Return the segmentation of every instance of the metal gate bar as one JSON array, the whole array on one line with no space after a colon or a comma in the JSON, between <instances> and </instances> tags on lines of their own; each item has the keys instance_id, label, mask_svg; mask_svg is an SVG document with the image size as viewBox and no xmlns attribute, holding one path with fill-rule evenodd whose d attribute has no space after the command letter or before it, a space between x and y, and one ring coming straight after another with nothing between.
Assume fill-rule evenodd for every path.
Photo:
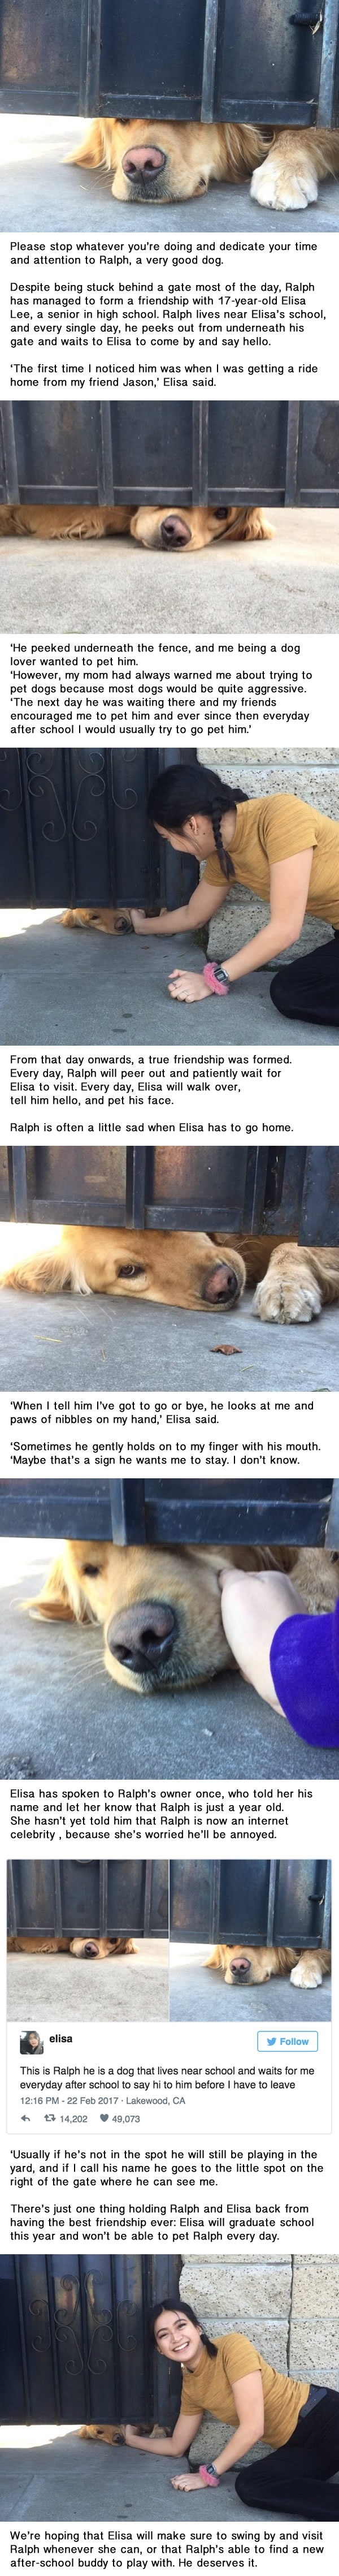
<instances>
[{"instance_id":1,"label":"metal gate bar","mask_svg":"<svg viewBox=\"0 0 339 2576\"><path fill-rule=\"evenodd\" d=\"M213 122L214 112L214 98L219 11L219 0L205 0L205 19L201 107L201 123Z\"/></svg>"},{"instance_id":2,"label":"metal gate bar","mask_svg":"<svg viewBox=\"0 0 339 2576\"><path fill-rule=\"evenodd\" d=\"M11 503L18 502L20 498L17 466L13 405L9 400L0 406L0 418L4 460L5 492L6 501Z\"/></svg>"},{"instance_id":3,"label":"metal gate bar","mask_svg":"<svg viewBox=\"0 0 339 2576\"><path fill-rule=\"evenodd\" d=\"M208 452L209 430L209 405L207 400L192 406L192 504L204 506L208 504Z\"/></svg>"},{"instance_id":4,"label":"metal gate bar","mask_svg":"<svg viewBox=\"0 0 339 2576\"><path fill-rule=\"evenodd\" d=\"M101 0L81 0L80 64L79 69L79 116L94 116L98 109L100 98L100 58L101 36Z\"/></svg>"},{"instance_id":5,"label":"metal gate bar","mask_svg":"<svg viewBox=\"0 0 339 2576\"><path fill-rule=\"evenodd\" d=\"M296 504L298 497L298 474L300 443L301 407L299 402L290 402L288 406L285 481L285 508L293 508Z\"/></svg>"},{"instance_id":6,"label":"metal gate bar","mask_svg":"<svg viewBox=\"0 0 339 2576\"><path fill-rule=\"evenodd\" d=\"M278 1860L271 1860L269 1871L269 1886L267 1916L267 1946L271 1946L273 1942L274 1920L277 1884L279 1865Z\"/></svg>"},{"instance_id":7,"label":"metal gate bar","mask_svg":"<svg viewBox=\"0 0 339 2576\"><path fill-rule=\"evenodd\" d=\"M324 8L321 61L317 115L316 121L318 126L331 127L334 103L334 92L338 38L338 0L324 0Z\"/></svg>"},{"instance_id":8,"label":"metal gate bar","mask_svg":"<svg viewBox=\"0 0 339 2576\"><path fill-rule=\"evenodd\" d=\"M113 506L115 499L113 461L111 404L107 401L98 404L97 457L98 489L98 502L104 506Z\"/></svg>"},{"instance_id":9,"label":"metal gate bar","mask_svg":"<svg viewBox=\"0 0 339 2576\"><path fill-rule=\"evenodd\" d=\"M112 1539L117 1546L163 1545L250 1544L326 1545L332 1490L331 1483L316 1478L240 1480L229 1475L218 1479L142 1479L79 1481L47 1478L43 1484L23 1478L0 1481L0 1534L7 1537L76 1538L99 1541Z\"/></svg>"},{"instance_id":10,"label":"metal gate bar","mask_svg":"<svg viewBox=\"0 0 339 2576\"><path fill-rule=\"evenodd\" d=\"M328 1859L326 1867L326 1872L325 1895L324 1903L321 1946L328 1948L330 1940L331 1918L331 1863Z\"/></svg>"},{"instance_id":11,"label":"metal gate bar","mask_svg":"<svg viewBox=\"0 0 339 2576\"><path fill-rule=\"evenodd\" d=\"M30 2422L30 2397L26 2355L23 2305L21 2288L20 2265L20 2259L15 2255L14 2260L14 2273L16 2288L21 2362L27 2421Z\"/></svg>"}]
</instances>

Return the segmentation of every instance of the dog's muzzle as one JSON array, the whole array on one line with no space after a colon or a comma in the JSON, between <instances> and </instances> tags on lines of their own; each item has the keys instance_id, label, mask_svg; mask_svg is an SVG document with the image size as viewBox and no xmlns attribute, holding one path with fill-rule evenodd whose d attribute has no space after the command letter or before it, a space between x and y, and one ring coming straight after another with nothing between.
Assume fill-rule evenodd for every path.
<instances>
[{"instance_id":1,"label":"dog's muzzle","mask_svg":"<svg viewBox=\"0 0 339 2576\"><path fill-rule=\"evenodd\" d=\"M158 147L150 143L142 146L131 147L123 156L121 165L124 176L129 182L132 199L140 202L151 201L158 197L161 199L164 195L163 176L167 166L167 155Z\"/></svg>"},{"instance_id":2,"label":"dog's muzzle","mask_svg":"<svg viewBox=\"0 0 339 2576\"><path fill-rule=\"evenodd\" d=\"M111 1622L107 1632L106 1643L109 1652L115 1660L133 1673L147 1674L151 1672L160 1675L165 1665L169 1662L177 1634L177 1618L172 1606L166 1603L154 1601L143 1601L132 1605Z\"/></svg>"},{"instance_id":3,"label":"dog's muzzle","mask_svg":"<svg viewBox=\"0 0 339 2576\"><path fill-rule=\"evenodd\" d=\"M235 1272L229 1264L225 1263L216 1265L215 1270L210 1274L203 1291L204 1302L212 1305L225 1307L236 1302L240 1293L239 1281Z\"/></svg>"}]
</instances>

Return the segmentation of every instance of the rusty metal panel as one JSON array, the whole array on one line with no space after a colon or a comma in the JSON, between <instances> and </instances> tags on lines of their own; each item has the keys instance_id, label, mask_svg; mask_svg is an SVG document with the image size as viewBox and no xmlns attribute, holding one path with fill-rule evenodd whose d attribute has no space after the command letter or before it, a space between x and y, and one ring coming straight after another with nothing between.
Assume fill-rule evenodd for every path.
<instances>
[{"instance_id":1,"label":"rusty metal panel","mask_svg":"<svg viewBox=\"0 0 339 2576\"><path fill-rule=\"evenodd\" d=\"M83 748L68 752L55 745L48 750L0 748L0 905L127 905L138 903L154 911L164 903L170 910L187 901L200 877L197 862L176 852L160 839L147 815L148 794L156 776L177 759L177 750L170 753Z\"/></svg>"},{"instance_id":2,"label":"rusty metal panel","mask_svg":"<svg viewBox=\"0 0 339 2576\"><path fill-rule=\"evenodd\" d=\"M330 1866L325 1860L307 1859L272 1862L264 1859L214 1862L202 1858L170 1861L170 1942L247 1941L256 1944L278 1944L318 1948L329 1943Z\"/></svg>"},{"instance_id":3,"label":"rusty metal panel","mask_svg":"<svg viewBox=\"0 0 339 2576\"><path fill-rule=\"evenodd\" d=\"M66 2256L0 2257L0 2407L2 2423L116 2423L126 2420L151 2426L154 2419L171 2431L180 2406L181 2373L177 2366L169 2366L150 2348L148 2323L151 2307L162 2296L178 2300L181 2259L173 2255L152 2257L95 2255L88 2260L68 2252Z\"/></svg>"},{"instance_id":4,"label":"rusty metal panel","mask_svg":"<svg viewBox=\"0 0 339 2576\"><path fill-rule=\"evenodd\" d=\"M19 497L22 502L119 505L223 505L261 503L273 506L337 506L339 487L339 403L289 404L285 401L186 403L135 402L13 402L0 408L0 504Z\"/></svg>"},{"instance_id":5,"label":"rusty metal panel","mask_svg":"<svg viewBox=\"0 0 339 2576\"><path fill-rule=\"evenodd\" d=\"M79 1861L72 1857L57 1861L39 1857L32 1860L14 1860L10 1866L8 1928L12 1934L34 1933L49 1936L60 1935L72 1938L83 1932L110 1937L138 1935L141 1940L146 1934L166 1938L168 1930L168 1865L165 1859L147 1860L143 1858L110 1860L102 1864L94 1857Z\"/></svg>"},{"instance_id":6,"label":"rusty metal panel","mask_svg":"<svg viewBox=\"0 0 339 2576\"><path fill-rule=\"evenodd\" d=\"M38 1484L37 1480L3 1480L0 1484L0 1535L59 1537L114 1541L115 1545L241 1544L296 1544L325 1545L333 1490L330 1481L311 1477L247 1480L227 1476L223 1479L140 1479L85 1481L54 1479Z\"/></svg>"},{"instance_id":7,"label":"rusty metal panel","mask_svg":"<svg viewBox=\"0 0 339 2576\"><path fill-rule=\"evenodd\" d=\"M339 1155L336 1148L186 1146L134 1148L71 1145L3 1148L0 1157L0 1214L22 1222L56 1222L162 1230L225 1232L231 1240L244 1233L296 1239L309 1244L339 1242Z\"/></svg>"},{"instance_id":8,"label":"rusty metal panel","mask_svg":"<svg viewBox=\"0 0 339 2576\"><path fill-rule=\"evenodd\" d=\"M257 0L239 0L236 12L232 0L171 0L171 8L165 12L161 0L145 0L141 12L138 0L130 0L129 11L114 9L110 0L62 0L57 14L50 0L26 0L8 0L1 0L0 33L0 105L8 110L140 116L210 121L213 116L303 124L335 121L337 105L337 50L338 0L326 0L314 33L314 14L301 5L297 13L281 8L281 0L261 0L259 45Z\"/></svg>"}]
</instances>

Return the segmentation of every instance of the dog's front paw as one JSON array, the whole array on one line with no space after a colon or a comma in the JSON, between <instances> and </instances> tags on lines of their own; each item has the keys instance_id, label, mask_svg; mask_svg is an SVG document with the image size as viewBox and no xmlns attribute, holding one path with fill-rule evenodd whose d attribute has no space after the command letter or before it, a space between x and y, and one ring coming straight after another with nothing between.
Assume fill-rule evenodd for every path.
<instances>
[{"instance_id":1,"label":"dog's front paw","mask_svg":"<svg viewBox=\"0 0 339 2576\"><path fill-rule=\"evenodd\" d=\"M252 1312L262 1321L270 1323L289 1324L308 1324L321 1313L321 1295L316 1280L301 1272L289 1278L272 1271L256 1288Z\"/></svg>"},{"instance_id":2,"label":"dog's front paw","mask_svg":"<svg viewBox=\"0 0 339 2576\"><path fill-rule=\"evenodd\" d=\"M306 1962L301 1959L296 1966L292 1969L290 1982L299 1987L304 1988L315 1988L322 1985L322 1973L320 1964L315 1957L313 1962Z\"/></svg>"},{"instance_id":3,"label":"dog's front paw","mask_svg":"<svg viewBox=\"0 0 339 2576\"><path fill-rule=\"evenodd\" d=\"M303 208L317 201L318 189L315 173L309 168L300 169L299 174L295 168L288 169L278 157L268 156L267 160L257 168L252 177L250 193L259 205L283 210Z\"/></svg>"}]
</instances>

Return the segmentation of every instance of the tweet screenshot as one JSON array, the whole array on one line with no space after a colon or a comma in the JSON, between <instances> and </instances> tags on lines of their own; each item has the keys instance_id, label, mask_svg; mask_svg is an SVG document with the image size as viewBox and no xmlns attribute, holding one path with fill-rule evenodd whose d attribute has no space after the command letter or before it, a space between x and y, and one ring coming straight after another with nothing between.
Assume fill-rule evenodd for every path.
<instances>
[{"instance_id":1,"label":"tweet screenshot","mask_svg":"<svg viewBox=\"0 0 339 2576\"><path fill-rule=\"evenodd\" d=\"M263 2576L284 2556L288 2576L321 2558L325 2576L335 2576L339 2519L339 0L0 0L0 2517L4 2576Z\"/></svg>"}]
</instances>

